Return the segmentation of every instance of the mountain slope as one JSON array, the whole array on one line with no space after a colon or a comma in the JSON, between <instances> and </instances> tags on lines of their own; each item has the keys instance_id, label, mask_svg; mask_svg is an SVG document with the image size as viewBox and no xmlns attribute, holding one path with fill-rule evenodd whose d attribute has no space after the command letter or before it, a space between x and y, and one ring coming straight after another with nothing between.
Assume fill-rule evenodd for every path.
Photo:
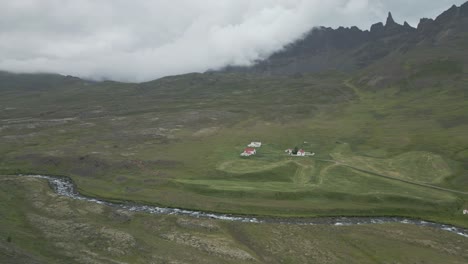
<instances>
[{"instance_id":1,"label":"mountain slope","mask_svg":"<svg viewBox=\"0 0 468 264\"><path fill-rule=\"evenodd\" d=\"M468 191L468 137L468 101L466 95L466 49L464 33L467 4L450 9L432 22L425 21L417 30L395 24L390 15L386 25L377 24L367 33L357 29L317 30L312 33L323 37L318 40L311 37L272 58L278 61L293 58L310 66L316 63L313 58L327 53L339 63L351 65L347 73L323 69L320 73L305 71L300 74L261 74L253 68L245 72L216 72L172 76L144 83L92 82L56 75L26 75L2 74L0 85L0 174L37 173L67 175L74 179L83 193L113 200L137 200L147 203L224 212L292 216L339 215L403 215L445 221L467 226L460 209L468 206L466 198L458 193L437 191L423 186L424 181L441 188L464 192ZM238 155L250 141L261 141L265 144L256 156L247 161ZM317 155L299 160L284 154L284 150L298 146ZM417 187L400 180L422 181ZM226 166L236 166L239 171L225 170ZM376 178L376 173L397 178ZM427 174L427 167L441 173ZM361 170L357 172L349 167L357 164ZM278 71L284 68L272 63Z\"/></svg>"},{"instance_id":2,"label":"mountain slope","mask_svg":"<svg viewBox=\"0 0 468 264\"><path fill-rule=\"evenodd\" d=\"M162 216L122 210L56 195L44 181L14 175L19 174L63 175L72 178L82 194L118 202L131 202L226 213L288 217L345 216L404 216L468 227L468 218L461 212L468 207L468 121L467 27L468 4L452 7L434 20L423 19L417 29L395 23L390 14L386 24L376 23L368 32L356 28L314 29L304 38L253 67L167 77L144 83L94 82L53 74L15 74L0 72L0 235L0 262L10 263L121 263L177 262L188 263L270 263L281 262L304 263L338 263L413 262L464 263L467 259L467 239L441 230L397 224L377 224L353 226L330 226L239 223L174 215ZM239 155L250 141L262 141L257 155L246 158ZM290 157L283 151L294 146L316 154L305 157Z\"/></svg>"},{"instance_id":3,"label":"mountain slope","mask_svg":"<svg viewBox=\"0 0 468 264\"><path fill-rule=\"evenodd\" d=\"M329 70L336 70L351 72L366 68L372 68L374 63L389 57L403 56L410 51L429 46L434 47L442 46L448 49L447 43L458 43L462 45L467 43L466 29L468 25L468 2L459 7L453 6L435 19L421 19L417 29L412 28L406 21L404 25L396 24L390 12L385 24L379 23L372 25L370 31L363 31L355 27L334 29L322 27L312 29L301 39L288 45L282 50L273 54L265 60L257 62L253 67L228 67L224 70L258 73L273 75L278 74L292 74L318 72ZM462 58L462 62L466 63L466 58Z\"/></svg>"}]
</instances>

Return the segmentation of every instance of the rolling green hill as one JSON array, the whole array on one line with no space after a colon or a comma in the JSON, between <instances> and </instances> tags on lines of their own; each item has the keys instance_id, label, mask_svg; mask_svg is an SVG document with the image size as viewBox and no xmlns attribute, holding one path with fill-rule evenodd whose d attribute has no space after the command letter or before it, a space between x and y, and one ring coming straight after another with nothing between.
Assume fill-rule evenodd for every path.
<instances>
[{"instance_id":1,"label":"rolling green hill","mask_svg":"<svg viewBox=\"0 0 468 264\"><path fill-rule=\"evenodd\" d=\"M0 202L1 217L0 222L0 263L7 263L190 263L341 263L410 262L424 261L428 263L464 263L468 257L466 250L467 240L455 234L441 230L402 224L386 224L351 226L261 224L243 223L179 216L161 216L123 211L97 204L56 196L44 182L37 179L1 176L0 181L0 199L8 203ZM11 200L16 200L15 206L9 206Z\"/></svg>"},{"instance_id":2,"label":"rolling green hill","mask_svg":"<svg viewBox=\"0 0 468 264\"><path fill-rule=\"evenodd\" d=\"M318 74L270 77L231 73L192 74L165 78L148 83L130 84L108 82L96 83L63 80L64 85L45 89L23 89L3 87L1 99L5 107L1 114L1 170L3 174L38 173L71 176L83 193L113 200L134 200L152 204L223 212L291 216L336 215L401 215L436 219L466 225L466 220L461 215L466 195L375 177L374 173L468 193L467 164L463 154L468 147L466 116L468 105L458 85L443 86L438 83L418 91L395 85L377 90L352 82L352 76L336 72ZM239 155L248 142L256 140L264 143L255 156L243 158ZM284 149L298 146L317 155L310 157L292 157L285 155ZM368 172L357 171L341 165L349 165ZM464 83L461 76L451 82Z\"/></svg>"},{"instance_id":3,"label":"rolling green hill","mask_svg":"<svg viewBox=\"0 0 468 264\"><path fill-rule=\"evenodd\" d=\"M466 32L468 4L450 9L432 22L423 20L417 30L394 25L392 21L385 26L373 26L375 32L359 33L363 38L349 47L320 45L311 35L254 67L171 76L144 83L97 82L53 74L24 74L0 73L0 161L1 201L11 201L12 197L23 197L17 208L13 203L0 202L0 235L6 235L8 230L17 230L12 240L20 240L19 247L0 241L0 251L22 258L45 262L58 259L110 263L116 258L130 262L167 261L173 259L176 250L189 250L179 257L185 261L194 261L190 254L198 254L214 263L244 261L271 263L280 257L284 262L303 262L299 253L285 256L280 252L309 252L315 245L305 246L315 235L346 253L332 254L322 247L313 258L319 262L346 262L350 256L367 263L398 258L402 262L431 261L448 258L454 263L466 261L465 241L441 235L435 245L428 242L429 230L422 231L419 239L411 227L391 226L392 231L380 226L369 229L354 227L343 233L335 230L283 226L265 227L222 223L168 216L153 218L143 214L132 215L53 196L42 182L14 180L16 174L41 174L69 176L84 195L115 201L126 201L215 212L282 217L347 216L406 216L468 227L468 218L461 211L468 207L468 40ZM301 234L300 241L290 247L275 238L275 229L282 234ZM322 36L327 41L351 37L346 29L328 30ZM254 156L241 158L240 154L251 141L261 141L263 145ZM316 154L303 157L288 156L283 150L297 147ZM415 258L401 259L397 249L402 243L416 252ZM311 67L316 67L314 58L329 55L331 65L312 72ZM305 67L295 67L292 58L305 54ZM140 250L148 255L155 246L162 257L139 257ZM105 250L110 240L118 244L116 252ZM52 242L42 245L27 242L45 238ZM84 254L77 256L70 250L77 245ZM324 239L330 234L340 237L340 242ZM400 233L411 234L407 241L400 241ZM55 253L56 248L70 251L69 255ZM84 230L77 241L72 241L80 228ZM272 245L260 245L258 236ZM446 246L442 241L451 241L453 247ZM48 255L43 260L38 252Z\"/></svg>"}]
</instances>

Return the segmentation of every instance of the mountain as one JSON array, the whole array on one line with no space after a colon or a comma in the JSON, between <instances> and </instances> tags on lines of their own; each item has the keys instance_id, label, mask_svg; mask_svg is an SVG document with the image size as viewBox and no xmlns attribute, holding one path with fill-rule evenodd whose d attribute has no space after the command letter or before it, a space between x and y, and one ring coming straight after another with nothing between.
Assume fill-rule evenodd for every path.
<instances>
[{"instance_id":1,"label":"mountain","mask_svg":"<svg viewBox=\"0 0 468 264\"><path fill-rule=\"evenodd\" d=\"M375 23L369 31L352 28L314 28L300 40L251 67L229 67L221 71L170 76L144 83L94 82L56 74L15 74L0 71L0 263L275 263L349 263L351 258L356 263L465 263L468 256L466 238L434 228L434 222L447 223L468 229L468 221L462 210L468 208L468 49L468 4L452 7L435 19L421 19L417 28L395 22L390 13L385 24ZM160 215L128 210L134 203L240 215L266 216L264 223L243 223L176 215ZM120 208L57 196L43 180L21 176L17 174L63 175L73 180L82 195L125 204ZM428 220L418 228L405 224L337 226L345 216L355 217L394 216ZM243 157L239 155L252 140L263 142L254 157ZM336 216L332 222L322 217L323 224L306 226L307 217ZM299 147L310 153L307 157L289 156L283 150ZM298 217L290 224L274 224L291 217Z\"/></svg>"},{"instance_id":2,"label":"mountain","mask_svg":"<svg viewBox=\"0 0 468 264\"><path fill-rule=\"evenodd\" d=\"M26 74L19 74L1 71L0 72L0 88L19 89L26 90L30 89L34 90L43 89L49 89L53 87L61 87L64 85L68 85L81 82L85 83L86 82L91 83L88 81L84 81L79 78L71 76L65 76L57 74L44 73Z\"/></svg>"},{"instance_id":3,"label":"mountain","mask_svg":"<svg viewBox=\"0 0 468 264\"><path fill-rule=\"evenodd\" d=\"M466 47L468 43L466 31L468 27L468 2L459 7L455 5L434 19L422 18L417 28L413 28L406 22L402 25L394 21L390 12L385 24L380 22L371 26L370 30L361 30L356 27L347 28L341 27L334 29L327 27L313 28L302 38L286 46L283 50L279 51L250 67L227 67L222 70L272 75L282 74L289 75L336 70L352 73L368 68L369 69L391 58L396 62L404 64L407 59L414 59L413 63L424 63L426 59L412 55L422 49L429 49L443 50L437 59L454 59L461 65L468 61L466 57ZM390 63L390 68L395 67L394 63Z\"/></svg>"}]
</instances>

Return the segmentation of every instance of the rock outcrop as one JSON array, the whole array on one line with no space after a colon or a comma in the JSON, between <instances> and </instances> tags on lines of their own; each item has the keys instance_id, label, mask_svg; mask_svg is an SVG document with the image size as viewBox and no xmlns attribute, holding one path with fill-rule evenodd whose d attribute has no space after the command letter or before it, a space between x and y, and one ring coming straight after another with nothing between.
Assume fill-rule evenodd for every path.
<instances>
[{"instance_id":1,"label":"rock outcrop","mask_svg":"<svg viewBox=\"0 0 468 264\"><path fill-rule=\"evenodd\" d=\"M414 48L421 43L433 43L447 40L468 28L468 2L459 7L453 6L435 19L422 18L416 29L406 22L399 24L394 20L393 15L389 12L385 24L381 22L373 24L369 30L362 30L356 27L345 28L341 27L334 29L327 27L317 27L312 29L300 39L286 46L282 50L275 53L263 60L257 62L253 67L225 67L225 71L235 71L271 74L293 74L336 70L351 72L365 67L395 51L406 52Z\"/></svg>"}]
</instances>

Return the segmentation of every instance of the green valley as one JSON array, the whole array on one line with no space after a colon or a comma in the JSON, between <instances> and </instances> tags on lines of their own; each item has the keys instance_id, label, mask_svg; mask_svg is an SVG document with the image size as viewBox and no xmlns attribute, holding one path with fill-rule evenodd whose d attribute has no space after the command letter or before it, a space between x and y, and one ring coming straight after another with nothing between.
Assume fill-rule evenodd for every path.
<instances>
[{"instance_id":1,"label":"green valley","mask_svg":"<svg viewBox=\"0 0 468 264\"><path fill-rule=\"evenodd\" d=\"M242 59L254 63L247 67L237 61L200 73L189 73L189 60L182 74L141 82L111 81L94 63L86 76L98 76L94 80L49 73L16 73L0 71L0 263L466 263L468 259L468 48L468 3L450 8L434 19L422 19L416 29L407 23L399 25L389 13L386 24L376 22L370 29L313 27L300 38L276 51ZM369 219L369 222L348 224L332 220L317 224L309 219L350 219ZM73 66L86 68L95 59L91 54L87 60L74 62ZM143 65L126 62L124 77ZM156 69L149 66L136 76L146 76ZM171 72L172 61L157 61ZM123 57L131 56L130 43L126 43ZM224 52L237 48L235 41L231 41ZM213 48L214 58L224 53ZM99 42L102 49L107 49L106 42ZM149 45L144 54L155 51ZM17 65L25 63L21 55ZM47 52L57 52L53 46ZM82 51L73 45L71 50Z\"/></svg>"},{"instance_id":2,"label":"green valley","mask_svg":"<svg viewBox=\"0 0 468 264\"><path fill-rule=\"evenodd\" d=\"M466 203L467 195L424 187L377 177L372 172L467 193L466 162L461 156L468 143L465 133L468 124L462 122L449 126L442 120L453 120L468 111L468 105L456 88L427 87L422 91L406 91L396 85L376 92L349 83L347 75L332 72L298 77L259 77L243 74L211 73L169 77L147 84L122 84L74 82L55 91L25 90L20 100L5 92L1 99L12 109L3 112L9 116L2 124L2 169L3 174L34 173L69 176L75 180L82 193L111 200L132 200L150 204L231 213L288 216L349 215L392 215L418 217L466 226L466 221L461 213ZM251 140L259 140L264 143L255 156L245 158L238 156ZM295 145L317 154L311 157L290 157L283 150ZM42 107L51 111L45 112L27 112ZM104 100L112 89L112 100ZM370 172L357 171L342 164ZM84 107L79 104L84 101L88 104Z\"/></svg>"}]
</instances>

